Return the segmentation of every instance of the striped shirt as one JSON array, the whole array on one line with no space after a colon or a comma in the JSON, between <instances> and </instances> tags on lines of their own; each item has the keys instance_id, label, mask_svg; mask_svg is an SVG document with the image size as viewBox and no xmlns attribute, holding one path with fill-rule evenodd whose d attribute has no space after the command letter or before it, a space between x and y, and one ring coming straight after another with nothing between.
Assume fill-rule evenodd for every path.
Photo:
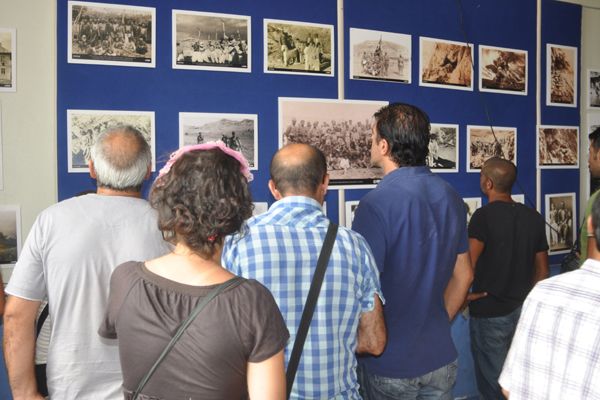
<instances>
[{"instance_id":1,"label":"striped shirt","mask_svg":"<svg viewBox=\"0 0 600 400\"><path fill-rule=\"evenodd\" d=\"M361 313L373 310L375 294L381 295L378 271L370 249L361 235L340 226L300 362L292 392L291 399L359 399L356 372L356 361L357 329ZM292 348L319 254L324 240L329 222L317 201L306 197L290 196L274 203L267 213L250 218L246 232L226 239L222 260L224 265L238 275L256 279L270 289L281 310L291 335L285 351L287 364Z\"/></svg>"},{"instance_id":2,"label":"striped shirt","mask_svg":"<svg viewBox=\"0 0 600 400\"><path fill-rule=\"evenodd\" d=\"M534 288L525 301L517 329L499 381L500 385L510 392L510 400L526 399L530 400L543 399L600 399L600 262L588 258L580 269L542 281Z\"/></svg>"}]
</instances>

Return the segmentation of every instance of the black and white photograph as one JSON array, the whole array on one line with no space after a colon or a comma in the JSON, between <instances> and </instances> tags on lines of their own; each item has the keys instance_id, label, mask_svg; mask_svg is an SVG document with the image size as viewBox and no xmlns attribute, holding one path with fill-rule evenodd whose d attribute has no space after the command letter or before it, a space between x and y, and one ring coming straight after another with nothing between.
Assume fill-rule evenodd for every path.
<instances>
[{"instance_id":1,"label":"black and white photograph","mask_svg":"<svg viewBox=\"0 0 600 400\"><path fill-rule=\"evenodd\" d=\"M465 204L466 216L466 220L467 226L469 223L471 218L475 211L481 207L482 205L482 198L480 197L473 197L469 198L463 198L464 206Z\"/></svg>"},{"instance_id":2,"label":"black and white photograph","mask_svg":"<svg viewBox=\"0 0 600 400\"><path fill-rule=\"evenodd\" d=\"M345 222L344 226L350 229L352 227L352 223L354 218L355 212L360 202L361 201L355 200L351 200L353 201L346 201L345 204Z\"/></svg>"},{"instance_id":3,"label":"black and white photograph","mask_svg":"<svg viewBox=\"0 0 600 400\"><path fill-rule=\"evenodd\" d=\"M104 110L67 110L68 164L68 172L79 173L89 173L88 162L90 155L91 147L100 134L113 127L125 125L132 126L141 132L150 146L152 153L152 171L155 171L155 135L154 112L146 111L126 111Z\"/></svg>"},{"instance_id":4,"label":"black and white photograph","mask_svg":"<svg viewBox=\"0 0 600 400\"><path fill-rule=\"evenodd\" d=\"M251 20L249 16L178 10L172 10L172 47L173 51L172 68L179 69L213 70L235 72L251 72Z\"/></svg>"},{"instance_id":5,"label":"black and white photograph","mask_svg":"<svg viewBox=\"0 0 600 400\"><path fill-rule=\"evenodd\" d=\"M16 74L17 70L16 65L16 29L0 27L0 92L16 92Z\"/></svg>"},{"instance_id":6,"label":"black and white photograph","mask_svg":"<svg viewBox=\"0 0 600 400\"><path fill-rule=\"evenodd\" d=\"M577 48L575 47L552 44L547 44L546 51L546 105L550 106L577 107L577 72L578 68L577 61Z\"/></svg>"},{"instance_id":7,"label":"black and white photograph","mask_svg":"<svg viewBox=\"0 0 600 400\"><path fill-rule=\"evenodd\" d=\"M388 103L383 101L342 100L298 98L285 98L279 97L279 147L291 143L305 143L313 145L323 151L327 159L330 178L330 185L339 186L373 185L381 179L382 175L381 169L373 167L370 162L371 128L373 114Z\"/></svg>"},{"instance_id":8,"label":"black and white photograph","mask_svg":"<svg viewBox=\"0 0 600 400\"><path fill-rule=\"evenodd\" d=\"M600 128L600 113L588 113L587 118L588 135L594 131L595 129Z\"/></svg>"},{"instance_id":9,"label":"black and white photograph","mask_svg":"<svg viewBox=\"0 0 600 400\"><path fill-rule=\"evenodd\" d=\"M68 48L68 62L70 63L141 67L155 68L156 42L155 38L156 32L155 8L115 4L73 1L69 1Z\"/></svg>"},{"instance_id":10,"label":"black and white photograph","mask_svg":"<svg viewBox=\"0 0 600 400\"><path fill-rule=\"evenodd\" d=\"M21 249L21 225L20 206L16 205L0 205L0 264L15 264Z\"/></svg>"},{"instance_id":11,"label":"black and white photograph","mask_svg":"<svg viewBox=\"0 0 600 400\"><path fill-rule=\"evenodd\" d=\"M588 108L596 109L600 109L600 70L588 69Z\"/></svg>"},{"instance_id":12,"label":"black and white photograph","mask_svg":"<svg viewBox=\"0 0 600 400\"><path fill-rule=\"evenodd\" d=\"M334 77L335 57L334 29L333 25L318 24L314 23L264 19L264 73L303 74Z\"/></svg>"},{"instance_id":13,"label":"black and white photograph","mask_svg":"<svg viewBox=\"0 0 600 400\"><path fill-rule=\"evenodd\" d=\"M420 58L419 81L419 86L425 86L464 90L473 90L473 45L465 43L425 37L420 37Z\"/></svg>"},{"instance_id":14,"label":"black and white photograph","mask_svg":"<svg viewBox=\"0 0 600 400\"><path fill-rule=\"evenodd\" d=\"M494 157L498 157L506 159L517 165L517 128L511 127L498 127L494 126L493 129L489 126L475 126L469 125L467 128L467 172L479 172L484 162L489 158Z\"/></svg>"},{"instance_id":15,"label":"black and white photograph","mask_svg":"<svg viewBox=\"0 0 600 400\"><path fill-rule=\"evenodd\" d=\"M180 146L203 143L221 140L231 149L241 152L248 161L251 170L258 170L258 118L256 114L199 113L179 113L179 138Z\"/></svg>"},{"instance_id":16,"label":"black and white photograph","mask_svg":"<svg viewBox=\"0 0 600 400\"><path fill-rule=\"evenodd\" d=\"M518 203L525 204L525 195L523 194L511 194L511 197L513 201Z\"/></svg>"},{"instance_id":17,"label":"black and white photograph","mask_svg":"<svg viewBox=\"0 0 600 400\"><path fill-rule=\"evenodd\" d=\"M479 48L479 90L485 92L492 92L522 95L527 95L527 51L521 50L480 45Z\"/></svg>"},{"instance_id":18,"label":"black and white photograph","mask_svg":"<svg viewBox=\"0 0 600 400\"><path fill-rule=\"evenodd\" d=\"M575 193L562 193L558 194L547 194L545 197L545 202L546 234L549 246L549 254L559 254L569 252L574 242L577 228L576 224L575 205Z\"/></svg>"},{"instance_id":19,"label":"black and white photograph","mask_svg":"<svg viewBox=\"0 0 600 400\"><path fill-rule=\"evenodd\" d=\"M575 126L555 126L545 125L543 126L538 126L537 133L537 166L540 168L568 168L579 169L579 127Z\"/></svg>"},{"instance_id":20,"label":"black and white photograph","mask_svg":"<svg viewBox=\"0 0 600 400\"><path fill-rule=\"evenodd\" d=\"M269 206L267 202L253 202L254 206L253 212L253 216L257 216L262 214L268 211L268 208Z\"/></svg>"},{"instance_id":21,"label":"black and white photograph","mask_svg":"<svg viewBox=\"0 0 600 400\"><path fill-rule=\"evenodd\" d=\"M459 130L459 126L455 124L445 124L431 123L430 139L429 144L429 151L426 163L433 172L458 172Z\"/></svg>"},{"instance_id":22,"label":"black and white photograph","mask_svg":"<svg viewBox=\"0 0 600 400\"><path fill-rule=\"evenodd\" d=\"M397 82L411 84L411 35L354 28L350 28L350 79L364 79L380 81Z\"/></svg>"}]
</instances>

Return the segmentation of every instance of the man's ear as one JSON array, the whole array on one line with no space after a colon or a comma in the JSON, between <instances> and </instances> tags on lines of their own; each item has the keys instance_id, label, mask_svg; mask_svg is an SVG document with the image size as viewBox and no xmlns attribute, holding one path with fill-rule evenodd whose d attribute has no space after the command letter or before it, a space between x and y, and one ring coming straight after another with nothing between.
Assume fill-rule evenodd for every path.
<instances>
[{"instance_id":1,"label":"man's ear","mask_svg":"<svg viewBox=\"0 0 600 400\"><path fill-rule=\"evenodd\" d=\"M95 170L94 165L92 160L89 160L88 163L90 177L95 180L97 179L97 175Z\"/></svg>"},{"instance_id":2,"label":"man's ear","mask_svg":"<svg viewBox=\"0 0 600 400\"><path fill-rule=\"evenodd\" d=\"M274 182L271 178L268 182L268 186L271 193L275 199L277 201L282 199L283 197L281 193L276 187Z\"/></svg>"},{"instance_id":3,"label":"man's ear","mask_svg":"<svg viewBox=\"0 0 600 400\"><path fill-rule=\"evenodd\" d=\"M322 185L321 183L323 194L322 192L323 199L323 201L327 192L330 179L329 174L325 174L323 181Z\"/></svg>"},{"instance_id":4,"label":"man's ear","mask_svg":"<svg viewBox=\"0 0 600 400\"><path fill-rule=\"evenodd\" d=\"M594 230L592 222L592 217L591 215L587 218L586 225L587 223L587 227L588 237L590 237L590 235L595 236L594 234Z\"/></svg>"}]
</instances>

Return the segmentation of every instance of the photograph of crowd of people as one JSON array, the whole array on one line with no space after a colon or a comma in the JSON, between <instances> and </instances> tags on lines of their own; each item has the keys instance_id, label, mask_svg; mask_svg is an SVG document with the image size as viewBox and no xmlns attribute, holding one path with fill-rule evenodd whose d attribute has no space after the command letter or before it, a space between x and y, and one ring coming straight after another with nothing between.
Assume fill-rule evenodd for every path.
<instances>
[{"instance_id":1,"label":"photograph of crowd of people","mask_svg":"<svg viewBox=\"0 0 600 400\"><path fill-rule=\"evenodd\" d=\"M172 67L176 69L206 69L237 72L251 72L250 46L251 28L250 17L226 14L173 10L172 16L173 58Z\"/></svg>"},{"instance_id":2,"label":"photograph of crowd of people","mask_svg":"<svg viewBox=\"0 0 600 400\"><path fill-rule=\"evenodd\" d=\"M14 264L17 260L21 248L20 231L21 227L20 218L20 207L16 205L0 205L0 264Z\"/></svg>"},{"instance_id":3,"label":"photograph of crowd of people","mask_svg":"<svg viewBox=\"0 0 600 400\"><path fill-rule=\"evenodd\" d=\"M87 110L67 110L68 148L69 159L68 162L68 172L89 172L88 163L90 156L91 147L98 135L112 127L123 125L132 126L141 132L151 148L152 152L152 171L155 171L155 143L154 112L142 111Z\"/></svg>"},{"instance_id":4,"label":"photograph of crowd of people","mask_svg":"<svg viewBox=\"0 0 600 400\"><path fill-rule=\"evenodd\" d=\"M209 113L179 113L179 137L180 146L194 144L198 144L220 140L233 150L240 151L249 162L250 168L254 170L258 168L258 149L257 145L258 141L258 118L256 114L231 114Z\"/></svg>"},{"instance_id":5,"label":"photograph of crowd of people","mask_svg":"<svg viewBox=\"0 0 600 400\"><path fill-rule=\"evenodd\" d=\"M465 90L473 90L473 46L464 43L424 37L420 37L420 57L419 82L420 86L442 87L447 88Z\"/></svg>"},{"instance_id":6,"label":"photograph of crowd of people","mask_svg":"<svg viewBox=\"0 0 600 400\"><path fill-rule=\"evenodd\" d=\"M12 92L16 91L16 30L9 28L0 28L0 92Z\"/></svg>"},{"instance_id":7,"label":"photograph of crowd of people","mask_svg":"<svg viewBox=\"0 0 600 400\"><path fill-rule=\"evenodd\" d=\"M68 45L69 63L120 65L143 67L155 67L155 9L149 7L70 1L69 6Z\"/></svg>"},{"instance_id":8,"label":"photograph of crowd of people","mask_svg":"<svg viewBox=\"0 0 600 400\"><path fill-rule=\"evenodd\" d=\"M476 210L482 206L482 198L480 197L472 197L470 198L463 198L464 206L465 204L466 216L466 220L467 226L469 223L471 218Z\"/></svg>"},{"instance_id":9,"label":"photograph of crowd of people","mask_svg":"<svg viewBox=\"0 0 600 400\"><path fill-rule=\"evenodd\" d=\"M588 72L588 108L600 108L600 70L594 70L590 69Z\"/></svg>"},{"instance_id":10,"label":"photograph of crowd of people","mask_svg":"<svg viewBox=\"0 0 600 400\"><path fill-rule=\"evenodd\" d=\"M479 45L479 87L480 91L495 92L524 95L527 95L527 51Z\"/></svg>"},{"instance_id":11,"label":"photograph of crowd of people","mask_svg":"<svg viewBox=\"0 0 600 400\"><path fill-rule=\"evenodd\" d=\"M483 164L488 158L496 156L509 160L516 165L517 141L516 142L517 129L510 127L493 127L493 131L489 126L469 126L467 128L467 172L478 172L481 168Z\"/></svg>"},{"instance_id":12,"label":"photograph of crowd of people","mask_svg":"<svg viewBox=\"0 0 600 400\"><path fill-rule=\"evenodd\" d=\"M334 27L331 25L264 19L264 73L293 73L329 76L334 76Z\"/></svg>"},{"instance_id":13,"label":"photograph of crowd of people","mask_svg":"<svg viewBox=\"0 0 600 400\"><path fill-rule=\"evenodd\" d=\"M550 254L557 254L569 252L574 242L577 228L575 221L576 221L574 212L575 208L575 193L564 193L560 194L547 194L545 197L546 223L546 233L548 241Z\"/></svg>"},{"instance_id":14,"label":"photograph of crowd of people","mask_svg":"<svg viewBox=\"0 0 600 400\"><path fill-rule=\"evenodd\" d=\"M546 105L572 107L576 107L577 103L577 49L576 47L547 44L546 51L546 82L547 94Z\"/></svg>"},{"instance_id":15,"label":"photograph of crowd of people","mask_svg":"<svg viewBox=\"0 0 600 400\"><path fill-rule=\"evenodd\" d=\"M432 171L437 172L458 172L458 153L459 129L458 125L452 124L440 124L432 123L431 126L429 146L429 153L426 162Z\"/></svg>"},{"instance_id":16,"label":"photograph of crowd of people","mask_svg":"<svg viewBox=\"0 0 600 400\"><path fill-rule=\"evenodd\" d=\"M576 126L538 126L538 133L537 141L538 151L538 160L537 165L541 168L579 168L579 128Z\"/></svg>"},{"instance_id":17,"label":"photograph of crowd of people","mask_svg":"<svg viewBox=\"0 0 600 400\"><path fill-rule=\"evenodd\" d=\"M323 151L327 158L331 185L347 186L376 183L382 176L381 169L372 167L370 161L371 124L373 113L389 103L376 101L340 100L296 98L279 98L279 147L291 143L305 143L313 145Z\"/></svg>"},{"instance_id":18,"label":"photograph of crowd of people","mask_svg":"<svg viewBox=\"0 0 600 400\"><path fill-rule=\"evenodd\" d=\"M411 35L354 28L350 28L350 79L365 79L406 83L411 83Z\"/></svg>"},{"instance_id":19,"label":"photograph of crowd of people","mask_svg":"<svg viewBox=\"0 0 600 400\"><path fill-rule=\"evenodd\" d=\"M353 201L346 201L345 204L345 227L350 228L352 227L352 223L354 218L355 212L360 202L361 201L355 200L351 200Z\"/></svg>"}]
</instances>

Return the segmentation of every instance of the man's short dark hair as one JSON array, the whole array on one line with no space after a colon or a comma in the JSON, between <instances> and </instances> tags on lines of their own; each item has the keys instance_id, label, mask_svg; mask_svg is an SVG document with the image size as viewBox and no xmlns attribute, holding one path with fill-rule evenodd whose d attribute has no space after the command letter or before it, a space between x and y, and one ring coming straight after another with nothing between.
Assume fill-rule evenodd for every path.
<instances>
[{"instance_id":1,"label":"man's short dark hair","mask_svg":"<svg viewBox=\"0 0 600 400\"><path fill-rule=\"evenodd\" d=\"M430 136L430 123L429 118L425 112L415 106L402 103L394 103L382 108L374 114L376 131L380 139L386 140L390 148L390 156L393 162L400 166L418 166L425 165L427 155Z\"/></svg>"},{"instance_id":2,"label":"man's short dark hair","mask_svg":"<svg viewBox=\"0 0 600 400\"><path fill-rule=\"evenodd\" d=\"M322 151L315 147L310 145L306 145L308 156L299 162L289 162L281 156L281 150L276 153L271 162L270 167L270 176L274 183L276 188L283 194L294 192L297 193L315 193L321 183L323 183L327 170L327 165L326 158Z\"/></svg>"},{"instance_id":3,"label":"man's short dark hair","mask_svg":"<svg viewBox=\"0 0 600 400\"><path fill-rule=\"evenodd\" d=\"M590 144L594 149L599 150L600 150L600 126L598 126L595 130L591 132L588 136Z\"/></svg>"},{"instance_id":4,"label":"man's short dark hair","mask_svg":"<svg viewBox=\"0 0 600 400\"><path fill-rule=\"evenodd\" d=\"M490 179L491 179L497 192L510 194L513 185L516 180L516 176L517 172L516 167L511 161L498 157L492 157L485 161L482 167L482 173Z\"/></svg>"}]
</instances>

